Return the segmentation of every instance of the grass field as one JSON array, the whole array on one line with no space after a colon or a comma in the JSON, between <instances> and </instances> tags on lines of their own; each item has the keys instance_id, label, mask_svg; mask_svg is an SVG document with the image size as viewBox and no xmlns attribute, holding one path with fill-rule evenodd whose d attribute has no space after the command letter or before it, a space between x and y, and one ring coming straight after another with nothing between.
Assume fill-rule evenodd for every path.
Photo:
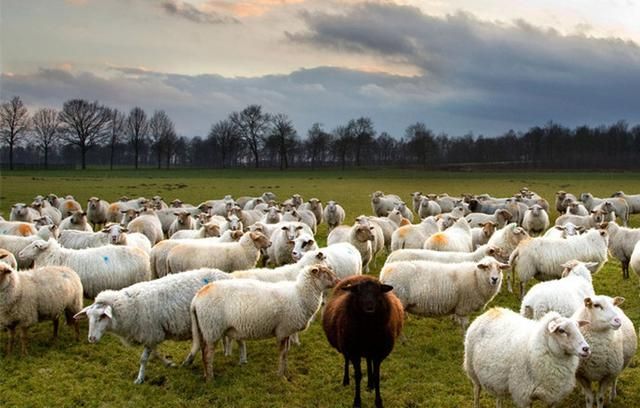
<instances>
[{"instance_id":1,"label":"grass field","mask_svg":"<svg viewBox=\"0 0 640 408\"><path fill-rule=\"evenodd\" d=\"M87 323L82 324L82 342L76 343L67 327L61 327L61 336L55 344L51 344L51 323L43 323L31 330L30 354L25 358L0 354L0 406L113 407L165 406L264 407L348 407L352 404L353 388L341 386L342 357L328 345L318 321L300 336L302 345L291 350L289 361L291 381L277 378L277 345L273 339L248 343L249 365L237 366L237 353L227 358L218 352L214 358L214 382L204 385L199 357L192 368L167 368L152 360L147 369L147 382L141 386L133 385L141 348L123 346L115 336L107 336L94 346L86 342ZM431 173L415 171L381 170L339 172L215 171L109 171L90 170L85 172L19 172L2 174L0 188L0 211L7 218L13 202L31 202L36 194L72 194L83 204L93 195L112 201L123 195L149 197L158 194L169 200L177 198L196 204L207 199L225 196L258 195L266 190L274 191L280 199L298 192L305 198L317 197L324 201L335 199L345 207L349 222L357 215L371 212L369 194L376 190L395 193L409 201L410 192L489 193L495 196L511 195L525 185L553 202L555 191L561 189L577 194L588 191L597 196L608 196L616 190L640 193L640 173ZM382 395L387 407L472 407L472 385L462 370L463 350L461 329L449 318L420 318L410 316L404 330L406 338L382 364ZM634 274L626 281L622 279L619 262L612 260L593 278L597 293L626 297L623 308L636 324L640 323L640 300L638 296L638 277ZM610 407L640 407L640 371L637 358L619 379L619 397ZM179 362L189 350L189 342L166 342L160 349ZM514 308L520 304L515 296L504 291L491 304ZM577 387L561 407L581 407L585 403ZM373 407L373 394L363 392L363 406ZM373 273L377 275L387 254L376 258ZM482 407L494 407L494 400L483 393ZM319 228L318 241L323 244L327 238L325 225ZM640 228L640 215L633 215L632 226ZM0 342L5 342L6 334L0 333Z\"/></svg>"}]
</instances>

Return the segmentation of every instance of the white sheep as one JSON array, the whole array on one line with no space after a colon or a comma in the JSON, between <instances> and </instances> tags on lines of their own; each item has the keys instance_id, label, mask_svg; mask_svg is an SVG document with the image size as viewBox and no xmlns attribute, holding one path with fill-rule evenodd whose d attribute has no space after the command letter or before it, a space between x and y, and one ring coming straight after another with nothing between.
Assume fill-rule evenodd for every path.
<instances>
[{"instance_id":1,"label":"white sheep","mask_svg":"<svg viewBox=\"0 0 640 408\"><path fill-rule=\"evenodd\" d=\"M58 239L59 237L59 231L57 225L49 225L39 229L36 235L31 235L26 237L9 235L0 235L0 247L12 253L16 260L18 268L23 269L28 268L32 262L23 259L18 256L20 251L33 242L37 240L48 240L49 238Z\"/></svg>"},{"instance_id":2,"label":"white sheep","mask_svg":"<svg viewBox=\"0 0 640 408\"><path fill-rule=\"evenodd\" d=\"M317 231L317 221L315 216L312 211L299 208L300 209L293 209L285 211L282 217L282 222L298 221L308 225L314 235Z\"/></svg>"},{"instance_id":3,"label":"white sheep","mask_svg":"<svg viewBox=\"0 0 640 408\"><path fill-rule=\"evenodd\" d=\"M295 281L300 273L308 266L315 265L326 265L326 256L320 251L312 251L304 254L299 260L294 263L281 266L274 268L267 268L267 267L233 271L230 275L235 278L242 279L251 279L268 282Z\"/></svg>"},{"instance_id":4,"label":"white sheep","mask_svg":"<svg viewBox=\"0 0 640 408\"><path fill-rule=\"evenodd\" d=\"M343 207L335 201L328 201L326 206L324 208L323 217L328 226L328 230L329 232L334 228L340 225L344 222L345 218L345 211Z\"/></svg>"},{"instance_id":5,"label":"white sheep","mask_svg":"<svg viewBox=\"0 0 640 408\"><path fill-rule=\"evenodd\" d=\"M591 348L591 355L589 359L581 361L575 376L584 391L587 408L592 408L595 400L597 408L604 408L606 390L611 386L610 402L614 399L617 393L617 378L629 364L637 349L637 336L633 323L618 306L623 302L625 298L617 297L613 298L606 296L591 296L584 299L583 306L574 313L573 318L590 322L585 326L581 327L581 332ZM598 389L594 395L592 388L592 382L598 382Z\"/></svg>"},{"instance_id":6,"label":"white sheep","mask_svg":"<svg viewBox=\"0 0 640 408\"><path fill-rule=\"evenodd\" d=\"M460 323L464 332L468 324L468 315L485 307L495 296L499 292L503 277L502 270L510 267L491 257L486 257L477 262L466 262L449 264L445 263L426 261L403 261L384 264L380 274L380 281L394 287L393 291L400 300L406 312L424 316L434 316L453 315Z\"/></svg>"},{"instance_id":7,"label":"white sheep","mask_svg":"<svg viewBox=\"0 0 640 408\"><path fill-rule=\"evenodd\" d=\"M520 296L524 296L527 282L534 277L539 280L558 279L563 271L562 265L569 261L576 259L585 262L596 262L597 265L592 272L597 272L608 259L608 235L606 231L591 230L584 234L566 239L534 238L521 242L511 255L509 263L512 265L511 278L514 272L518 275L520 282Z\"/></svg>"},{"instance_id":8,"label":"white sheep","mask_svg":"<svg viewBox=\"0 0 640 408\"><path fill-rule=\"evenodd\" d=\"M18 267L18 264L16 258L13 253L12 253L5 249L1 248L0 249L0 263L4 263L16 271Z\"/></svg>"},{"instance_id":9,"label":"white sheep","mask_svg":"<svg viewBox=\"0 0 640 408\"><path fill-rule=\"evenodd\" d=\"M36 235L37 231L36 227L30 223L18 221L0 221L0 235L8 235L25 236Z\"/></svg>"},{"instance_id":10,"label":"white sheep","mask_svg":"<svg viewBox=\"0 0 640 408\"><path fill-rule=\"evenodd\" d=\"M309 266L300 273L296 281L270 282L263 282L250 279L236 279L219 281L206 285L197 292L191 304L192 332L193 342L191 351L184 363L190 363L198 350L201 349L206 382L213 378L211 359L216 343L225 335L238 341L276 337L280 347L279 375L287 376L287 356L290 343L290 336L307 328L314 315L320 308L323 290L334 286L337 282L336 276L329 268L322 266Z\"/></svg>"},{"instance_id":11,"label":"white sheep","mask_svg":"<svg viewBox=\"0 0 640 408\"><path fill-rule=\"evenodd\" d=\"M63 219L60 223L59 227L60 231L69 230L84 231L89 232L93 232L93 229L87 220L86 213L78 211Z\"/></svg>"},{"instance_id":12,"label":"white sheep","mask_svg":"<svg viewBox=\"0 0 640 408\"><path fill-rule=\"evenodd\" d=\"M423 196L421 192L416 191L416 192L411 193L410 195L412 199L412 203L413 211L419 214L420 203Z\"/></svg>"},{"instance_id":13,"label":"white sheep","mask_svg":"<svg viewBox=\"0 0 640 408\"><path fill-rule=\"evenodd\" d=\"M266 250L269 263L276 266L279 266L293 262L292 253L294 239L304 230L303 226L294 224L293 223L283 222L281 227L273 232L270 236L271 244ZM305 233L308 236L314 237L311 234Z\"/></svg>"},{"instance_id":14,"label":"white sheep","mask_svg":"<svg viewBox=\"0 0 640 408\"><path fill-rule=\"evenodd\" d=\"M311 198L300 206L300 209L305 210L311 211L314 215L316 219L317 224L320 224L323 220L323 209L322 202L317 198Z\"/></svg>"},{"instance_id":15,"label":"white sheep","mask_svg":"<svg viewBox=\"0 0 640 408\"><path fill-rule=\"evenodd\" d=\"M405 206L407 205L403 202L400 202L394 206L394 210L397 210L402 216L403 217L407 219L411 222L413 221L414 216L410 209Z\"/></svg>"},{"instance_id":16,"label":"white sheep","mask_svg":"<svg viewBox=\"0 0 640 408\"><path fill-rule=\"evenodd\" d=\"M7 341L7 355L9 355L14 342L16 330L20 331L22 356L27 354L27 334L29 327L40 321L49 320L53 321L53 339L57 339L59 318L63 313L69 326L74 326L76 339L80 338L78 324L74 321L73 316L82 309L82 285L77 274L69 268L56 266L49 266L17 272L6 264L0 262L0 328L9 330L9 337Z\"/></svg>"},{"instance_id":17,"label":"white sheep","mask_svg":"<svg viewBox=\"0 0 640 408\"><path fill-rule=\"evenodd\" d=\"M536 204L528 208L524 214L524 217L522 221L522 227L531 235L539 235L549 228L550 223L548 214L540 205Z\"/></svg>"},{"instance_id":18,"label":"white sheep","mask_svg":"<svg viewBox=\"0 0 640 408\"><path fill-rule=\"evenodd\" d=\"M496 224L498 228L501 228L511 221L518 223L517 221L509 211L505 209L497 209L493 214L479 213L472 213L464 217L471 227L479 227L488 222L492 222Z\"/></svg>"},{"instance_id":19,"label":"white sheep","mask_svg":"<svg viewBox=\"0 0 640 408\"><path fill-rule=\"evenodd\" d=\"M93 229L99 226L104 226L107 222L107 213L110 205L108 202L97 197L90 197L87 203L87 220L93 225Z\"/></svg>"},{"instance_id":20,"label":"white sheep","mask_svg":"<svg viewBox=\"0 0 640 408\"><path fill-rule=\"evenodd\" d=\"M556 192L555 199L555 203L556 209L560 215L566 213L566 203L573 201L578 201L575 195L566 192L562 190ZM569 201L565 200L569 197ZM585 204L586 207L586 202L582 200ZM590 209L589 206L586 208Z\"/></svg>"},{"instance_id":21,"label":"white sheep","mask_svg":"<svg viewBox=\"0 0 640 408\"><path fill-rule=\"evenodd\" d=\"M470 226L465 218L462 218L457 221L450 228L432 235L425 241L423 248L441 251L464 252L469 252L473 251L473 244Z\"/></svg>"},{"instance_id":22,"label":"white sheep","mask_svg":"<svg viewBox=\"0 0 640 408\"><path fill-rule=\"evenodd\" d=\"M542 237L549 238L568 238L566 237L577 235L584 231L584 227L577 227L574 223L568 222L563 225L556 225L548 229Z\"/></svg>"},{"instance_id":23,"label":"white sheep","mask_svg":"<svg viewBox=\"0 0 640 408\"><path fill-rule=\"evenodd\" d=\"M143 234L134 232L130 232L119 224L115 223L106 226L101 232L101 233L107 236L107 243L114 245L123 245L131 247L136 247L144 251L145 253L150 254L152 246L148 238Z\"/></svg>"},{"instance_id":24,"label":"white sheep","mask_svg":"<svg viewBox=\"0 0 640 408\"><path fill-rule=\"evenodd\" d=\"M590 213L584 205L578 202L573 201L569 203L568 202L567 207L566 214L570 214L582 216L586 216Z\"/></svg>"},{"instance_id":25,"label":"white sheep","mask_svg":"<svg viewBox=\"0 0 640 408\"><path fill-rule=\"evenodd\" d=\"M377 191L372 194L371 204L374 215L379 217L386 216L389 212L393 210L396 205L401 203L403 201L396 195L390 194L386 195L381 191Z\"/></svg>"},{"instance_id":26,"label":"white sheep","mask_svg":"<svg viewBox=\"0 0 640 408\"><path fill-rule=\"evenodd\" d=\"M173 273L205 267L218 269L228 272L255 267L260 255L260 250L270 245L269 238L258 232L250 232L243 235L238 242L225 243L213 242L206 240L195 240L181 243L169 251L166 262L168 273Z\"/></svg>"},{"instance_id":27,"label":"white sheep","mask_svg":"<svg viewBox=\"0 0 640 408\"><path fill-rule=\"evenodd\" d=\"M132 285L118 291L110 290L102 291L95 299L94 303L84 308L74 317L78 320L88 318L89 322L88 342L93 343L99 342L105 332L112 332L128 344L143 345L144 349L141 356L139 372L134 383L139 384L144 383L146 366L150 357L157 356L167 365L174 365L171 361L158 354L157 346L166 340L191 340L192 329L189 309L193 298L199 289L210 282L232 278L228 274L218 270L203 268Z\"/></svg>"},{"instance_id":28,"label":"white sheep","mask_svg":"<svg viewBox=\"0 0 640 408\"><path fill-rule=\"evenodd\" d=\"M368 223L374 226L374 232L375 238L373 244L373 249L375 254L379 253L384 248L390 249L393 232L401 225L406 225L410 224L409 220L404 217L399 209L395 209L389 213L387 217L377 217L361 215L355 219L360 223Z\"/></svg>"},{"instance_id":29,"label":"white sheep","mask_svg":"<svg viewBox=\"0 0 640 408\"><path fill-rule=\"evenodd\" d=\"M474 250L478 248L478 247L488 243L492 235L495 233L497 224L496 224L491 221L487 221L479 227L471 228L472 241Z\"/></svg>"},{"instance_id":30,"label":"white sheep","mask_svg":"<svg viewBox=\"0 0 640 408\"><path fill-rule=\"evenodd\" d=\"M631 195L627 195L622 191L618 191L611 196L613 197L617 197L625 199L628 205L630 214L635 214L640 213L640 194Z\"/></svg>"},{"instance_id":31,"label":"white sheep","mask_svg":"<svg viewBox=\"0 0 640 408\"><path fill-rule=\"evenodd\" d=\"M624 279L629 278L629 265L636 243L640 242L640 229L623 227L618 226L615 222L602 223L601 225L605 231L606 230L609 235L608 247L611 255L620 261Z\"/></svg>"},{"instance_id":32,"label":"white sheep","mask_svg":"<svg viewBox=\"0 0 640 408\"><path fill-rule=\"evenodd\" d=\"M615 221L615 217L620 217L623 226L625 227L628 225L629 217L629 207L625 199L618 197L610 198L605 200L600 204L595 207L594 210L601 210L611 221Z\"/></svg>"},{"instance_id":33,"label":"white sheep","mask_svg":"<svg viewBox=\"0 0 640 408\"><path fill-rule=\"evenodd\" d=\"M591 349L580 332L579 327L589 323L561 316L555 312L550 312L538 321L527 319L508 309L502 308L492 308L473 321L466 334L464 344L464 369L474 386L474 408L480 408L480 393L483 388L497 399L496 407L501 407L504 399L510 397L517 408L531 408L534 400L539 400L548 406L557 406L575 387L575 376L579 363L579 359L589 357Z\"/></svg>"},{"instance_id":34,"label":"white sheep","mask_svg":"<svg viewBox=\"0 0 640 408\"><path fill-rule=\"evenodd\" d=\"M349 276L362 274L362 259L359 250L348 242L336 243L326 247L313 249L313 245L302 245L306 238L302 235L294 240L294 249L292 253L294 260L298 261L309 254L323 254L326 259L326 263L334 272L338 278L342 279Z\"/></svg>"},{"instance_id":35,"label":"white sheep","mask_svg":"<svg viewBox=\"0 0 640 408\"><path fill-rule=\"evenodd\" d=\"M510 221L515 222L521 226L526 212L528 210L529 206L523 202L519 201L516 197L506 199L505 207L504 209L508 211L512 216Z\"/></svg>"},{"instance_id":36,"label":"white sheep","mask_svg":"<svg viewBox=\"0 0 640 408\"><path fill-rule=\"evenodd\" d=\"M58 208L60 211L63 219L68 217L76 212L83 212L82 208L79 202L74 199L73 196L67 195L64 199L60 200Z\"/></svg>"},{"instance_id":37,"label":"white sheep","mask_svg":"<svg viewBox=\"0 0 640 408\"><path fill-rule=\"evenodd\" d=\"M401 226L394 231L391 238L391 250L395 251L399 249L422 249L426 239L440 230L437 224L435 217L427 217L418 224L413 224Z\"/></svg>"},{"instance_id":38,"label":"white sheep","mask_svg":"<svg viewBox=\"0 0 640 408\"><path fill-rule=\"evenodd\" d=\"M333 229L329 234L327 238L327 246L343 242L347 242L357 248L361 255L363 272L367 273L369 270L369 264L373 257L373 251L372 242L374 238L373 232L374 226L357 222L352 226L339 226Z\"/></svg>"},{"instance_id":39,"label":"white sheep","mask_svg":"<svg viewBox=\"0 0 640 408\"><path fill-rule=\"evenodd\" d=\"M39 212L23 203L17 203L12 205L10 215L10 221L18 221L32 223L36 218L40 218L41 216Z\"/></svg>"},{"instance_id":40,"label":"white sheep","mask_svg":"<svg viewBox=\"0 0 640 408\"><path fill-rule=\"evenodd\" d=\"M151 279L149 255L140 249L126 246L108 246L78 250L63 248L54 240L45 241L37 240L29 245L20 252L19 256L25 259L34 261L34 267L54 265L71 267L81 279L85 297L94 298L100 291L110 289L119 289L141 281L145 281Z\"/></svg>"},{"instance_id":41,"label":"white sheep","mask_svg":"<svg viewBox=\"0 0 640 408\"><path fill-rule=\"evenodd\" d=\"M234 206L229 213L224 215L234 214L238 217L245 227L248 227L259 221L262 217L264 213L259 210L242 210L239 206Z\"/></svg>"},{"instance_id":42,"label":"white sheep","mask_svg":"<svg viewBox=\"0 0 640 408\"><path fill-rule=\"evenodd\" d=\"M41 218L45 217L49 217L54 225L59 225L62 219L62 214L58 208L52 206L41 196L36 196L30 206L39 213Z\"/></svg>"},{"instance_id":43,"label":"white sheep","mask_svg":"<svg viewBox=\"0 0 640 408\"><path fill-rule=\"evenodd\" d=\"M530 238L527 232L522 227L518 227L516 223L512 223L498 230L492 235L487 244L499 248L504 256L508 258L520 243L522 241Z\"/></svg>"},{"instance_id":44,"label":"white sheep","mask_svg":"<svg viewBox=\"0 0 640 408\"><path fill-rule=\"evenodd\" d=\"M527 293L522 300L520 314L528 318L538 320L548 312L554 311L565 317L571 317L582 304L585 297L591 296L595 295L590 268L594 268L598 265L595 263L586 263L575 260L573 260L562 265L564 268L561 279L541 282L533 286Z\"/></svg>"},{"instance_id":45,"label":"white sheep","mask_svg":"<svg viewBox=\"0 0 640 408\"><path fill-rule=\"evenodd\" d=\"M196 222L189 212L184 210L180 211L175 211L174 214L176 218L174 220L170 226L167 235L170 237L177 232L183 230L196 230Z\"/></svg>"},{"instance_id":46,"label":"white sheep","mask_svg":"<svg viewBox=\"0 0 640 408\"><path fill-rule=\"evenodd\" d=\"M488 256L494 257L497 259L504 259L501 249L499 248L486 244L479 247L472 252L461 252L439 251L423 249L402 249L392 252L385 261L385 265L392 262L419 260L446 263L477 262Z\"/></svg>"},{"instance_id":47,"label":"white sheep","mask_svg":"<svg viewBox=\"0 0 640 408\"><path fill-rule=\"evenodd\" d=\"M427 196L421 196L419 206L417 212L420 218L422 219L442 213L442 210L440 206L436 201L431 199Z\"/></svg>"},{"instance_id":48,"label":"white sheep","mask_svg":"<svg viewBox=\"0 0 640 408\"><path fill-rule=\"evenodd\" d=\"M637 242L635 246L630 259L630 266L639 277L640 275L640 242Z\"/></svg>"},{"instance_id":49,"label":"white sheep","mask_svg":"<svg viewBox=\"0 0 640 408\"><path fill-rule=\"evenodd\" d=\"M154 210L147 210L127 223L126 227L129 232L135 232L143 234L148 238L153 246L164 239L164 234L162 229L162 225Z\"/></svg>"},{"instance_id":50,"label":"white sheep","mask_svg":"<svg viewBox=\"0 0 640 408\"><path fill-rule=\"evenodd\" d=\"M448 196L445 192L445 194L440 194L436 196L436 202L440 207L443 213L452 212L455 207L463 205L460 198L452 197Z\"/></svg>"},{"instance_id":51,"label":"white sheep","mask_svg":"<svg viewBox=\"0 0 640 408\"><path fill-rule=\"evenodd\" d=\"M261 218L260 222L264 223L265 224L274 224L278 223L282 221L282 212L279 208L275 207L271 207L266 210L265 215Z\"/></svg>"},{"instance_id":52,"label":"white sheep","mask_svg":"<svg viewBox=\"0 0 640 408\"><path fill-rule=\"evenodd\" d=\"M176 232L170 236L170 240L193 239L205 238L214 237L219 237L221 234L221 229L219 224L215 222L208 222L200 227L199 229L190 230L181 230Z\"/></svg>"}]
</instances>

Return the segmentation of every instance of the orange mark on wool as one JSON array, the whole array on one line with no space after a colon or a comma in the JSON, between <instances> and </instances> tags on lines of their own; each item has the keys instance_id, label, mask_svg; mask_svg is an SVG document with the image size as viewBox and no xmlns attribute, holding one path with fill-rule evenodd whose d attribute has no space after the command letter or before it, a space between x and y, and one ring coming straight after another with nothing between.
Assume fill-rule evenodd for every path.
<instances>
[{"instance_id":1,"label":"orange mark on wool","mask_svg":"<svg viewBox=\"0 0 640 408\"><path fill-rule=\"evenodd\" d=\"M74 203L72 201L69 201L65 202L65 208L68 210L72 210L76 208Z\"/></svg>"},{"instance_id":2,"label":"orange mark on wool","mask_svg":"<svg viewBox=\"0 0 640 408\"><path fill-rule=\"evenodd\" d=\"M501 308L493 307L495 308L492 308L488 311L486 313L487 317L491 319L496 319L502 316L503 313Z\"/></svg>"},{"instance_id":3,"label":"orange mark on wool","mask_svg":"<svg viewBox=\"0 0 640 408\"><path fill-rule=\"evenodd\" d=\"M442 233L437 233L433 235L432 235L431 239L433 243L439 246L445 245L448 243L448 239L446 235Z\"/></svg>"},{"instance_id":4,"label":"orange mark on wool","mask_svg":"<svg viewBox=\"0 0 640 408\"><path fill-rule=\"evenodd\" d=\"M110 203L109 209L110 211L115 212L119 211L119 203L112 203L111 205Z\"/></svg>"},{"instance_id":5,"label":"orange mark on wool","mask_svg":"<svg viewBox=\"0 0 640 408\"><path fill-rule=\"evenodd\" d=\"M400 223L400 227L401 226L411 225L411 221L408 219L403 217Z\"/></svg>"},{"instance_id":6,"label":"orange mark on wool","mask_svg":"<svg viewBox=\"0 0 640 408\"><path fill-rule=\"evenodd\" d=\"M215 286L213 283L209 283L201 288L197 293L196 296L205 296L215 290Z\"/></svg>"},{"instance_id":7,"label":"orange mark on wool","mask_svg":"<svg viewBox=\"0 0 640 408\"><path fill-rule=\"evenodd\" d=\"M33 228L31 225L27 224L20 224L18 228L18 233L23 236L28 236L33 235Z\"/></svg>"},{"instance_id":8,"label":"orange mark on wool","mask_svg":"<svg viewBox=\"0 0 640 408\"><path fill-rule=\"evenodd\" d=\"M400 238L405 238L409 231L409 228L407 227L400 227L398 230L398 234Z\"/></svg>"}]
</instances>

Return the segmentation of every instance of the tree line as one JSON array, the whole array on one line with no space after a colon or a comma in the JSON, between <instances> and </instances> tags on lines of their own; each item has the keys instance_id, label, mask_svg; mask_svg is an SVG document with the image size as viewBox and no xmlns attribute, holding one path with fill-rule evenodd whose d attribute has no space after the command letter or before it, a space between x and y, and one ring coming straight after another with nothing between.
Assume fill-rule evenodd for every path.
<instances>
[{"instance_id":1,"label":"tree line","mask_svg":"<svg viewBox=\"0 0 640 408\"><path fill-rule=\"evenodd\" d=\"M42 165L46 169L50 164L73 163L85 169L88 164L113 167L131 166L137 170L140 166L213 168L263 167L268 168L342 168L380 166L420 167L425 169L520 168L543 169L637 169L640 155L640 124L632 127L623 121L595 127L579 126L572 129L552 122L521 132L510 131L493 137L468 135L452 136L443 133L436 134L422 122L409 125L400 137L377 131L370 117L354 118L330 131L315 122L302 138L290 118L284 113L272 114L264 111L260 105L250 105L213 124L206 136L186 137L177 133L173 122L165 111L158 110L149 115L142 107L134 107L127 113L82 98L65 101L61 109L43 108L31 114L20 98L16 96L0 106L0 156L9 169L14 169L14 163Z\"/></svg>"}]
</instances>

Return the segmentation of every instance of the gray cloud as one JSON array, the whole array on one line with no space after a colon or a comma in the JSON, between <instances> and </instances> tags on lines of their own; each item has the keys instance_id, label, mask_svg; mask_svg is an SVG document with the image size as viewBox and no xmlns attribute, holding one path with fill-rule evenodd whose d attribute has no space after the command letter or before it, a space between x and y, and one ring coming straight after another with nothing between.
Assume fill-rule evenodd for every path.
<instances>
[{"instance_id":1,"label":"gray cloud","mask_svg":"<svg viewBox=\"0 0 640 408\"><path fill-rule=\"evenodd\" d=\"M221 24L240 23L236 18L229 16L225 16L213 11L206 12L198 9L198 8L191 4L183 1L179 2L175 0L166 0L161 3L161 6L164 11L170 15L180 17L196 23L207 24Z\"/></svg>"}]
</instances>

